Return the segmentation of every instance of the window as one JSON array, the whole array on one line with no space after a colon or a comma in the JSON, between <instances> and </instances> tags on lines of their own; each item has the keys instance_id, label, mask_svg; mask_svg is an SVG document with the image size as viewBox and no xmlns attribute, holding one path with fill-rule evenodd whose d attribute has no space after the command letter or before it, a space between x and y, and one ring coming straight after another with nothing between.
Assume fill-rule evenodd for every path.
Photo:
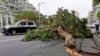
<instances>
[{"instance_id":1,"label":"window","mask_svg":"<svg viewBox=\"0 0 100 56\"><path fill-rule=\"evenodd\" d=\"M8 17L8 24L11 24L11 17Z\"/></svg>"},{"instance_id":2,"label":"window","mask_svg":"<svg viewBox=\"0 0 100 56\"><path fill-rule=\"evenodd\" d=\"M28 25L33 25L33 22L28 22Z\"/></svg>"},{"instance_id":3,"label":"window","mask_svg":"<svg viewBox=\"0 0 100 56\"><path fill-rule=\"evenodd\" d=\"M20 22L21 25L26 25L26 22Z\"/></svg>"},{"instance_id":4,"label":"window","mask_svg":"<svg viewBox=\"0 0 100 56\"><path fill-rule=\"evenodd\" d=\"M12 6L10 6L10 9L14 9L14 7Z\"/></svg>"}]
</instances>

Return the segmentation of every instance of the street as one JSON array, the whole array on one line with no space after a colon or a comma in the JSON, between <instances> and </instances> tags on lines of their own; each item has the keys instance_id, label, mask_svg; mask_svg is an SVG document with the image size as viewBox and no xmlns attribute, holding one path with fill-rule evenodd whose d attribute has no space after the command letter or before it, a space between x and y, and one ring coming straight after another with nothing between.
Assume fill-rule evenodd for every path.
<instances>
[{"instance_id":1,"label":"street","mask_svg":"<svg viewBox=\"0 0 100 56\"><path fill-rule=\"evenodd\" d=\"M10 36L0 35L0 56L69 56L65 51L63 47L64 43L64 40L57 40L45 41L45 42L37 40L26 42L19 41L26 35L18 35ZM86 39L82 40L81 50L85 50L84 51L97 53L99 51L91 47L96 47L92 39L90 38L88 39ZM74 39L76 40L77 45L76 45L79 50L80 48L81 39L79 38Z\"/></svg>"},{"instance_id":2,"label":"street","mask_svg":"<svg viewBox=\"0 0 100 56\"><path fill-rule=\"evenodd\" d=\"M39 52L41 52L39 51L49 47L50 46L54 45L55 44L60 43L57 41L46 42L38 41L34 40L36 41L24 42L20 41L22 37L23 39L24 35L21 35L9 36L0 35L0 56L30 56L34 55Z\"/></svg>"},{"instance_id":3,"label":"street","mask_svg":"<svg viewBox=\"0 0 100 56\"><path fill-rule=\"evenodd\" d=\"M82 55L80 56L89 56L88 54L89 54L94 55L92 54L97 54L96 56L100 53L100 0L0 0L0 56L74 56L75 53L75 55L78 53ZM45 41L40 41L40 40L44 40ZM83 52L84 54L80 53ZM8 35L10 36L5 36ZM26 33L26 37L25 35ZM65 47L66 45L66 49ZM71 50L71 54L70 52ZM21 41L22 40L24 41ZM47 41L48 40L50 41Z\"/></svg>"}]
</instances>

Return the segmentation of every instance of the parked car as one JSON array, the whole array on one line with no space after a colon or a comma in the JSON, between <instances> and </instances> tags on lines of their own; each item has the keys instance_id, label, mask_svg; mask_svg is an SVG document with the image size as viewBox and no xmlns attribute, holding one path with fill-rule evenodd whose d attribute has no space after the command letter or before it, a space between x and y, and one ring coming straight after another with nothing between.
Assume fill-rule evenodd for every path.
<instances>
[{"instance_id":1,"label":"parked car","mask_svg":"<svg viewBox=\"0 0 100 56\"><path fill-rule=\"evenodd\" d=\"M94 23L93 25L87 25L87 28L91 30L91 33L95 33L96 32L96 28Z\"/></svg>"},{"instance_id":2,"label":"parked car","mask_svg":"<svg viewBox=\"0 0 100 56\"><path fill-rule=\"evenodd\" d=\"M37 27L36 23L33 21L27 21L21 20L23 21L19 21L13 24L4 26L1 30L2 33L6 35L15 35L17 33L23 33L27 32L28 29L36 29Z\"/></svg>"}]
</instances>

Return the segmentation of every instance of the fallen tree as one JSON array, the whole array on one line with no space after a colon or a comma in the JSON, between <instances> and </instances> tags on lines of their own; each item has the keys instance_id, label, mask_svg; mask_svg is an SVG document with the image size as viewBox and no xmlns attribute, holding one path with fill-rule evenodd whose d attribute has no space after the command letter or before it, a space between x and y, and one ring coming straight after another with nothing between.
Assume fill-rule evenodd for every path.
<instances>
[{"instance_id":1,"label":"fallen tree","mask_svg":"<svg viewBox=\"0 0 100 56\"><path fill-rule=\"evenodd\" d=\"M73 38L72 34L68 33L69 32L64 31L63 27L59 26L58 26L56 30L57 30L58 34L64 38L65 40L64 48L66 52L70 54L70 56L86 56L84 55L89 56L100 56L100 52L96 53L88 52L82 50L78 50L76 46L76 43L74 37Z\"/></svg>"},{"instance_id":2,"label":"fallen tree","mask_svg":"<svg viewBox=\"0 0 100 56\"><path fill-rule=\"evenodd\" d=\"M64 39L65 37L65 42L66 42L64 46L65 50L71 55L76 56L81 56L81 54L80 54L78 49L77 51L76 44L74 38L85 38L92 37L91 31L88 29L87 30L86 23L87 23L86 19L80 19L74 15L74 11L71 12L71 13L66 9L59 8L56 15L49 16L47 20L45 20L46 22L46 24L42 27L37 28L37 30L29 30L26 35L22 40L25 41L29 41L38 39L39 40L45 41L50 40L59 39L63 37Z\"/></svg>"},{"instance_id":3,"label":"fallen tree","mask_svg":"<svg viewBox=\"0 0 100 56\"><path fill-rule=\"evenodd\" d=\"M71 12L71 13L66 9L59 8L57 12L57 14L50 16L46 19L45 20L46 24L45 25L44 24L42 28L40 27L37 28L37 30L29 30L26 34L25 38L23 38L23 40L28 41L36 39L43 40L43 41L48 40L55 39L59 39L60 37L53 29L57 26L62 26L64 30L65 31L70 33L70 35L71 33L73 37L78 38L87 38L92 37L91 31L89 29L88 30L86 26L87 22L86 19L79 19L79 17L77 17L74 15L74 11Z\"/></svg>"},{"instance_id":4,"label":"fallen tree","mask_svg":"<svg viewBox=\"0 0 100 56\"><path fill-rule=\"evenodd\" d=\"M69 56L81 56L83 55L79 54L78 49L76 47L76 43L72 35L69 33L65 31L64 30L61 26L58 26L57 29L58 32L60 36L61 36L65 39L65 43L64 47L66 51L71 55Z\"/></svg>"}]
</instances>

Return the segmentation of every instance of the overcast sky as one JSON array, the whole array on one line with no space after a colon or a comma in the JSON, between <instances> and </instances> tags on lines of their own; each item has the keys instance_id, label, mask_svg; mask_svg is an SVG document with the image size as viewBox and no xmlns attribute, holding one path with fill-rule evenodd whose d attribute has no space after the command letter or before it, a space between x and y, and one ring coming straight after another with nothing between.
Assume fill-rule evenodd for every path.
<instances>
[{"instance_id":1,"label":"overcast sky","mask_svg":"<svg viewBox=\"0 0 100 56\"><path fill-rule=\"evenodd\" d=\"M35 10L39 10L38 8L38 4L44 2L44 4L41 4L40 8L41 7L40 9L41 13L43 13L45 15L50 15L55 14L58 8L64 7L66 9L71 10L75 10L79 12L79 16L82 17L87 17L88 13L88 12L92 10L92 0L29 0L30 3L34 5L33 6L37 9Z\"/></svg>"}]
</instances>

